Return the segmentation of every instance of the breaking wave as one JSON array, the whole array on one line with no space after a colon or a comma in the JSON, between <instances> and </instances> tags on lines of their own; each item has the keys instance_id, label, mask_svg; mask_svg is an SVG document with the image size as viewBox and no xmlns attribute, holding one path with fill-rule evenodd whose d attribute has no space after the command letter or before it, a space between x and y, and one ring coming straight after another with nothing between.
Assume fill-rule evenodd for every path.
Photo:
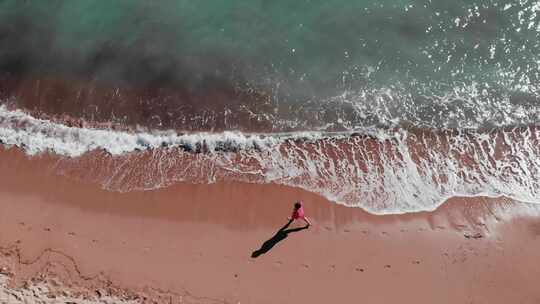
<instances>
[{"instance_id":1,"label":"breaking wave","mask_svg":"<svg viewBox=\"0 0 540 304\"><path fill-rule=\"evenodd\" d=\"M533 126L506 128L486 131L470 130L373 129L361 132L331 133L314 132L271 134L246 134L231 132L216 133L132 132L71 127L45 120L35 118L21 111L0 107L0 141L6 145L15 145L32 155L48 151L61 156L53 169L59 173L100 183L106 189L117 191L148 190L169 186L177 182L210 183L225 181L237 181L253 183L272 183L298 187L320 194L335 202L353 207L359 207L376 214L402 213L433 210L448 198L454 196L507 196L521 201L535 203L540 199L540 129Z\"/></svg>"}]
</instances>

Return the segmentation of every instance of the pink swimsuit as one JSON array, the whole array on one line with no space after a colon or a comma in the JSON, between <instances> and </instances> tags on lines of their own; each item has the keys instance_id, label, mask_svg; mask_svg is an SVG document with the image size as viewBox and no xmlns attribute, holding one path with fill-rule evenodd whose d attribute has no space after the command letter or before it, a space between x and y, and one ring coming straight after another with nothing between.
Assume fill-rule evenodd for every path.
<instances>
[{"instance_id":1,"label":"pink swimsuit","mask_svg":"<svg viewBox=\"0 0 540 304\"><path fill-rule=\"evenodd\" d=\"M304 219L305 216L303 206L302 206L296 210L294 210L291 217L293 218L291 219Z\"/></svg>"}]
</instances>

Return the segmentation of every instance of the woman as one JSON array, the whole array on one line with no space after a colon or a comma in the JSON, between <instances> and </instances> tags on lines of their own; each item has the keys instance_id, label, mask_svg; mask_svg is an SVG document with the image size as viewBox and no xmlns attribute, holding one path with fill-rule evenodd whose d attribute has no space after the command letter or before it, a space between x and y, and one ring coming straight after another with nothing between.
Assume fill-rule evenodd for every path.
<instances>
[{"instance_id":1,"label":"woman","mask_svg":"<svg viewBox=\"0 0 540 304\"><path fill-rule=\"evenodd\" d=\"M308 228L311 224L309 220L305 215L305 214L302 201L299 201L294 204L294 206L293 211L291 217L287 218L291 221L299 219L302 219L307 225Z\"/></svg>"}]
</instances>

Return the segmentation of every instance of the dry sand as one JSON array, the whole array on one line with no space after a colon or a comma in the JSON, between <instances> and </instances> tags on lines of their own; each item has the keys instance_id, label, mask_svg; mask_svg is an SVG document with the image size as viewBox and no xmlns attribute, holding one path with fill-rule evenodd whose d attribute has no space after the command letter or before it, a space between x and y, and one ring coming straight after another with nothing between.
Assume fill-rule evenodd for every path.
<instances>
[{"instance_id":1,"label":"dry sand","mask_svg":"<svg viewBox=\"0 0 540 304\"><path fill-rule=\"evenodd\" d=\"M45 282L51 297L64 297L66 292L91 299L113 295L127 300L167 303L487 303L540 303L540 289L537 282L540 275L540 216L537 208L503 198L452 198L434 212L387 216L370 215L358 209L339 206L317 195L298 189L281 186L232 183L205 185L180 184L154 191L120 193L103 190L97 185L79 181L52 173L53 157L41 156L30 159L17 149L0 150L0 269L10 277L10 291ZM294 200L304 199L307 215L315 222L311 228L290 233L267 252L253 259L251 255L286 223ZM300 227L301 223L295 223L289 228Z\"/></svg>"}]
</instances>

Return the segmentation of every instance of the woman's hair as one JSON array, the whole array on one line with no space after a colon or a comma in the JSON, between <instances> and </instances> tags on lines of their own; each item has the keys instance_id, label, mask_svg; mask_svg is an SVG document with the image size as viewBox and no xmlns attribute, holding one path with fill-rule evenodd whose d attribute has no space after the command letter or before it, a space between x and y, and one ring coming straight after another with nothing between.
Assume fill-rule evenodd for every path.
<instances>
[{"instance_id":1,"label":"woman's hair","mask_svg":"<svg viewBox=\"0 0 540 304\"><path fill-rule=\"evenodd\" d=\"M300 201L296 202L294 205L295 209L300 209L298 208L302 207L302 205Z\"/></svg>"}]
</instances>

